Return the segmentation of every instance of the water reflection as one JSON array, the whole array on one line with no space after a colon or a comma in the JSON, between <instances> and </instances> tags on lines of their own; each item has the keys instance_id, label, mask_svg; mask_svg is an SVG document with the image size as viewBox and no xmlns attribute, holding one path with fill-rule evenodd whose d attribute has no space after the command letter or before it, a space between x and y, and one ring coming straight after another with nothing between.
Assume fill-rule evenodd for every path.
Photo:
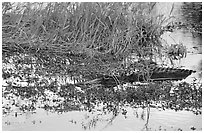
<instances>
[{"instance_id":1,"label":"water reflection","mask_svg":"<svg viewBox=\"0 0 204 133\"><path fill-rule=\"evenodd\" d=\"M162 108L150 108L150 117L149 122L150 123L146 124L147 115L146 113L146 109L138 108L133 109L129 107L126 108L127 112L124 114L120 113L116 115L109 113L104 114L98 110L92 112L82 111L74 111L62 113L51 112L47 110L47 111L41 108L36 109L35 113L29 111L16 117L12 114L3 117L2 126L3 124L3 130L58 130L62 131L71 130L76 130L80 131L87 130L102 130L121 131L128 130L132 131L134 130L138 131L143 130L160 130L164 131L166 130L171 131L171 130L175 131L180 130L202 130L202 119L201 115L196 115L191 112L185 111L178 111L176 112L172 110L162 110Z\"/></svg>"}]
</instances>

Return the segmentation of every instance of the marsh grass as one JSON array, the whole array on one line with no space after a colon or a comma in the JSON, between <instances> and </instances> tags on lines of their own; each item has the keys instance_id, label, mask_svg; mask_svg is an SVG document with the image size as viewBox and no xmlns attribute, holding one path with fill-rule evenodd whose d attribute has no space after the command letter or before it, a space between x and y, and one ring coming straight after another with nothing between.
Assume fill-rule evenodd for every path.
<instances>
[{"instance_id":1,"label":"marsh grass","mask_svg":"<svg viewBox=\"0 0 204 133\"><path fill-rule=\"evenodd\" d=\"M12 3L3 3L3 8L2 37L3 43L2 47L3 57L27 54L39 60L39 64L46 67L54 63L53 70L58 63L62 70L66 73L76 72L73 74L80 75L71 67L80 68L81 72L94 71L100 71L102 73L110 73L122 66L122 61L127 65L126 59L132 55L133 53L137 55L139 59L149 59L153 60L153 56L161 53L162 46L160 40L163 30L161 25L165 22L165 18L162 16L152 16L151 12L154 8L155 3ZM68 68L64 65L70 64ZM69 69L71 71L65 71Z\"/></svg>"}]
</instances>

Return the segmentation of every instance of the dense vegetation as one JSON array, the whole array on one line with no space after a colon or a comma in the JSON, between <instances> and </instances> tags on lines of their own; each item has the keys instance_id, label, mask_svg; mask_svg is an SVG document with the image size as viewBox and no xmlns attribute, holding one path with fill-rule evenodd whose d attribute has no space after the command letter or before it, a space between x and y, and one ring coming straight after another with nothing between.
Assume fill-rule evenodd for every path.
<instances>
[{"instance_id":1,"label":"dense vegetation","mask_svg":"<svg viewBox=\"0 0 204 133\"><path fill-rule=\"evenodd\" d=\"M3 90L3 95L6 99L11 94L22 99L29 99L33 102L25 106L14 102L14 104L24 110L35 110L35 105L40 99L42 102L51 101L57 104L53 105L47 103L43 108L52 111L64 112L75 110L86 110L90 112L94 111L97 105L102 104L103 108L100 112L107 113L113 113L113 118L122 112L125 116L125 106L136 108L140 107L149 109L152 104L161 103L163 109L170 109L179 110L186 109L195 111L195 113L199 113L202 106L201 102L202 88L200 84L191 84L184 82L176 85L171 81L166 81L152 82L147 79L140 85L132 83L125 87L116 77L117 87L106 87L94 84L83 85L79 91L75 85L81 82L93 81L99 75L108 75L114 77L118 75L127 75L137 71L144 75L147 74L152 63L162 59L162 57L168 57L172 60L179 56L181 58L186 54L185 50L178 51L174 50L171 54L168 51L171 47L167 50L161 43L160 37L167 29L161 25L169 20L162 15L155 16L151 13L156 3L3 3L2 10L2 44L3 78L7 83ZM56 96L55 100L49 98L47 91L54 93ZM27 83L23 87L22 83ZM67 80L75 82L71 83Z\"/></svg>"},{"instance_id":2,"label":"dense vegetation","mask_svg":"<svg viewBox=\"0 0 204 133\"><path fill-rule=\"evenodd\" d=\"M193 34L197 35L202 36L202 2L184 2L181 9L183 18L184 18L185 22L188 26L188 30L189 28Z\"/></svg>"}]
</instances>

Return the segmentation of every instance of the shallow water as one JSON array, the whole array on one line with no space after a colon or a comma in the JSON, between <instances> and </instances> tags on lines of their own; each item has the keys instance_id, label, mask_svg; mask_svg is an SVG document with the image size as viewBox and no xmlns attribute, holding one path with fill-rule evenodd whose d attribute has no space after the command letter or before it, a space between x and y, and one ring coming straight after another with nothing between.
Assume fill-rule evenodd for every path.
<instances>
[{"instance_id":1,"label":"shallow water","mask_svg":"<svg viewBox=\"0 0 204 133\"><path fill-rule=\"evenodd\" d=\"M2 122L2 129L5 131L62 131L85 131L82 127L82 122L87 123L88 121L87 116L88 114L91 119L91 115L84 111L74 111L61 114L54 113L48 112L42 109L37 109L37 113L33 114L29 113L17 116L19 117L9 116L3 117ZM185 111L180 111L176 112L172 110L164 110L166 111L156 109L151 107L150 118L148 128L150 130L160 130L175 131L180 128L184 131L191 131L190 127L195 127L195 129L201 131L202 129L202 115L196 115L191 112ZM126 118L122 115L117 116L112 123L107 126L108 121L100 121L97 123L95 128L93 127L87 130L108 131L138 131L145 130L145 126L146 121L141 119L140 115L143 109L138 109L138 119L134 114L134 110L128 109L127 117Z\"/></svg>"}]
</instances>

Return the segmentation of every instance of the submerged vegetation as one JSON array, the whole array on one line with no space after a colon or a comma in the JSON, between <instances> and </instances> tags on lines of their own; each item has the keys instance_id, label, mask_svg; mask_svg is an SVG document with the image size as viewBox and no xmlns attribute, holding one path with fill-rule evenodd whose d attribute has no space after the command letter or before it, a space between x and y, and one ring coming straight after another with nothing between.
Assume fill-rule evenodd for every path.
<instances>
[{"instance_id":1,"label":"submerged vegetation","mask_svg":"<svg viewBox=\"0 0 204 133\"><path fill-rule=\"evenodd\" d=\"M36 109L38 102L40 107L50 111L59 112L64 112L76 110L86 110L93 113L99 105L103 107L100 111L104 114L112 114L111 122L119 113L126 114L125 106L136 108L145 108L149 112L150 107L154 104L161 103L163 110L168 109L181 110L185 109L194 111L194 113L201 113L202 103L202 87L200 84L183 82L177 85L170 81L161 81L153 82L149 80L149 76L145 77L144 83L138 84L133 82L128 84L122 83L117 79L117 76L129 75L135 72L140 72L141 75L149 75L152 63L167 57L174 61L176 57L183 58L187 52L182 46L180 51L174 49L171 53L171 47L167 50L162 46L160 37L168 29L161 25L169 20L162 15L155 16L152 12L156 3L67 3L2 3L2 57L3 65L2 76L6 83L3 87L3 97L8 100L13 98L28 99L31 101L26 104L20 105L17 99L12 105L19 107L23 111ZM117 84L115 87L105 87L88 81L94 81L99 75L105 75L112 76ZM4 113L8 113L9 107L4 106ZM80 88L76 85L81 83Z\"/></svg>"}]
</instances>

